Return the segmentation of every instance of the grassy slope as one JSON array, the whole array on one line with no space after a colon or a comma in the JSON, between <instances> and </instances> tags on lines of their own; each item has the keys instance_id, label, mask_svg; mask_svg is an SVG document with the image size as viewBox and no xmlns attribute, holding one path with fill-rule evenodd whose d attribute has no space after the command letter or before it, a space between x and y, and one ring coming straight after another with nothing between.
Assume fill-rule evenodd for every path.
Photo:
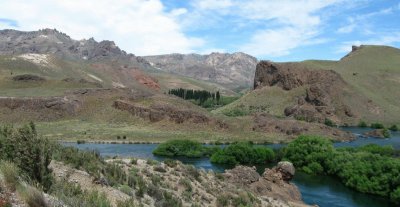
<instances>
[{"instance_id":1,"label":"grassy slope","mask_svg":"<svg viewBox=\"0 0 400 207\"><path fill-rule=\"evenodd\" d=\"M345 98L344 99L347 104L353 106L361 116L361 118L369 122L377 121L386 123L387 124L396 123L400 124L400 50L396 48L383 46L365 46L339 61L307 60L297 64L305 64L311 68L331 70L337 71L350 86L350 88L346 88ZM289 92L274 87L270 88L266 87L261 89L255 90L244 96L235 102L222 108L215 110L214 113L228 113L233 110L243 110L246 112L252 112L251 108L259 109L277 116L281 116L285 107L292 104L290 103L296 100L295 97L304 93L304 89L296 89L295 91ZM372 112L367 110L365 100L371 100L378 107ZM354 97L354 93L359 94Z\"/></svg>"},{"instance_id":2,"label":"grassy slope","mask_svg":"<svg viewBox=\"0 0 400 207\"><path fill-rule=\"evenodd\" d=\"M78 116L66 117L54 122L41 122L37 123L38 130L45 136L53 139L72 140L77 140L81 139L92 140L118 141L117 136L127 136L126 141L136 141L159 142L169 139L184 138L198 140L204 142L219 140L223 142L246 139L262 142L280 141L285 138L251 131L251 122L249 118L242 119L228 118L227 122L232 123L233 127L228 130L218 129L214 126L198 124L194 127L191 123L177 124L166 121L152 123L111 107L116 97L107 97L100 99L94 97L86 99L87 105ZM35 96L58 96L63 95L65 91L83 88L95 88L93 83L66 82L61 79L72 77L78 80L82 78L96 82L87 75L92 74L103 80L102 85L110 88L112 74L103 69L94 69L88 64L81 62L74 62L50 57L49 65L43 66L18 58L0 56L0 96L14 96L18 97ZM153 104L179 106L180 108L210 115L206 110L182 99L157 94L152 97L135 100L136 103L145 106L149 106ZM177 81L179 87L213 90L222 86L202 81L198 81L190 78L158 73L150 73L155 77L160 79L161 86L167 86L169 82ZM17 111L2 107L0 111L1 116L0 123L4 124L9 123L20 124L29 122L37 115L32 111ZM12 75L31 74L47 78L42 82L16 82L12 80ZM132 82L133 88L140 91L149 91L144 87ZM224 90L226 95L237 95L234 91Z\"/></svg>"}]
</instances>

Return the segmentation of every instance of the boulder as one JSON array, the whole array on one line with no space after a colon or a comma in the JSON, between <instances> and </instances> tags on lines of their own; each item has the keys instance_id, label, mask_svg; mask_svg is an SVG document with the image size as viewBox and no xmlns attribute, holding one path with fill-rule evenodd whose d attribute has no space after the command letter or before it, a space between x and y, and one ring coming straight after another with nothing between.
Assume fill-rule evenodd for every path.
<instances>
[{"instance_id":1,"label":"boulder","mask_svg":"<svg viewBox=\"0 0 400 207\"><path fill-rule=\"evenodd\" d=\"M278 163L276 167L277 171L279 171L282 175L283 180L288 181L289 181L294 177L295 173L295 168L291 162L286 161L282 161Z\"/></svg>"}]
</instances>

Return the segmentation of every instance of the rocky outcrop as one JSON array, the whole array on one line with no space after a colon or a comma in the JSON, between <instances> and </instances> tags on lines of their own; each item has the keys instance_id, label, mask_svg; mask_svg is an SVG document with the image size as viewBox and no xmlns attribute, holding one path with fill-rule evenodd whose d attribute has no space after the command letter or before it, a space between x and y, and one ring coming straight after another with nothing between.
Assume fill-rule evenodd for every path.
<instances>
[{"instance_id":1,"label":"rocky outcrop","mask_svg":"<svg viewBox=\"0 0 400 207\"><path fill-rule=\"evenodd\" d=\"M134 115L151 121L152 122L157 122L163 120L168 120L178 124L186 122L190 122L198 124L207 124L212 122L216 122L219 126L219 127L224 128L228 126L203 114L194 111L178 109L178 108L166 105L156 105L148 107L142 106L133 102L128 101L124 100L116 100L112 106L120 110L127 111Z\"/></svg>"},{"instance_id":2,"label":"rocky outcrop","mask_svg":"<svg viewBox=\"0 0 400 207\"><path fill-rule=\"evenodd\" d=\"M72 115L76 115L82 107L82 102L78 99L73 97L69 97L65 96L66 97L62 97L40 98L42 97L34 98L28 98L6 97L0 97L0 108L5 108L11 110L11 114L14 111L20 111L28 113L32 112L41 114L39 118L38 116L38 120L44 121L48 121L52 120L66 116Z\"/></svg>"},{"instance_id":3,"label":"rocky outcrop","mask_svg":"<svg viewBox=\"0 0 400 207\"><path fill-rule=\"evenodd\" d=\"M257 65L254 83L254 88L258 88L266 86L270 87L275 86L282 88L284 90L290 90L301 87L305 88L305 92L304 96L298 97L294 104L286 108L284 112L286 116L292 116L298 119L314 122L323 122L328 119L341 124L343 117L350 118L356 116L346 104L344 104L341 97L347 84L337 72L330 70L318 70L307 67L307 65L299 63L275 63L267 61L262 61Z\"/></svg>"},{"instance_id":4,"label":"rocky outcrop","mask_svg":"<svg viewBox=\"0 0 400 207\"><path fill-rule=\"evenodd\" d=\"M186 76L197 79L209 81L228 86L232 89L240 87L247 87L251 86L253 81L255 68L258 59L244 53L239 53L230 54L224 53L212 53L208 55L189 54L185 55L181 54L175 54L152 56L145 56L143 58L150 62L152 65L160 70L175 74Z\"/></svg>"},{"instance_id":5,"label":"rocky outcrop","mask_svg":"<svg viewBox=\"0 0 400 207\"><path fill-rule=\"evenodd\" d=\"M125 201L133 197L132 201L135 205L148 207L153 206L199 206L203 207L214 206L235 206L239 205L234 201L240 201L240 205L247 206L262 207L266 206L275 207L304 207L308 206L302 203L300 194L295 186L281 179L275 183L270 179L270 175L265 175L261 176L256 172L254 168L239 166L221 175L213 172L194 168L193 166L185 165L178 161L171 161L167 163L161 163L154 161L138 159L111 159L105 161L117 166L128 174L134 172L134 178L140 181L146 187L141 196L139 196L140 185L134 184L122 191L122 187L118 188L109 186L106 181L102 182L84 171L73 168L61 162L52 161L49 167L52 169L56 181L63 180L81 186L82 190L96 190L102 193L111 203L114 207L120 201ZM181 205L175 205L167 203L164 195L168 195L169 200L174 200ZM281 176L281 171L273 167L274 176ZM108 178L102 177L103 180Z\"/></svg>"},{"instance_id":6,"label":"rocky outcrop","mask_svg":"<svg viewBox=\"0 0 400 207\"><path fill-rule=\"evenodd\" d=\"M257 173L255 167L240 166L236 166L234 169L228 170L224 173L224 178L225 176L227 182L243 187L249 190L259 196L266 196L276 198L287 201L297 202L301 203L302 201L301 194L297 187L289 182L293 178L295 171L292 163L288 162L281 162L275 167L271 168L266 168L264 172L261 176Z\"/></svg>"},{"instance_id":7,"label":"rocky outcrop","mask_svg":"<svg viewBox=\"0 0 400 207\"><path fill-rule=\"evenodd\" d=\"M288 137L294 139L300 135L305 134L313 135L317 134L323 136L328 137L336 141L350 141L356 138L352 133L343 131L337 128L329 127L324 124L316 123L310 123L302 121L299 121L287 118L283 119L280 119L268 114L264 113L254 114L253 130L255 131L266 132L270 133L283 134Z\"/></svg>"},{"instance_id":8,"label":"rocky outcrop","mask_svg":"<svg viewBox=\"0 0 400 207\"><path fill-rule=\"evenodd\" d=\"M375 129L375 130L370 131L363 133L363 136L367 137L382 138L386 138L388 137L384 135L386 134L384 133L388 133L386 129ZM384 131L386 130L386 132Z\"/></svg>"}]
</instances>

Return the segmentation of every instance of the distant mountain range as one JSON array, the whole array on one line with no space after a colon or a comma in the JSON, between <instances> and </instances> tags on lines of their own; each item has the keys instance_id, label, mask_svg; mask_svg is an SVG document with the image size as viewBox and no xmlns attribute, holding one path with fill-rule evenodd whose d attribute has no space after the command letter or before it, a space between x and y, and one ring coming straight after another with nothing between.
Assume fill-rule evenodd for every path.
<instances>
[{"instance_id":1,"label":"distant mountain range","mask_svg":"<svg viewBox=\"0 0 400 207\"><path fill-rule=\"evenodd\" d=\"M147 60L153 66L160 70L193 78L217 83L226 86L231 89L242 88L248 88L253 85L254 75L257 62L258 62L256 58L244 53L238 52L233 54L223 53L212 53L208 55L190 54L185 55L181 54L175 54L151 56L144 56L143 58Z\"/></svg>"}]
</instances>

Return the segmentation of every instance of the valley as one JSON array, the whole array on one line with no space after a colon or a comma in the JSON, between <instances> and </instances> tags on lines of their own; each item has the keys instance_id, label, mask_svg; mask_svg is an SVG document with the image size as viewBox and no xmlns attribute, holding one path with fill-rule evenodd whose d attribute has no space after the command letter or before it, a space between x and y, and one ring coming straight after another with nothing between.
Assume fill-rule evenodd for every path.
<instances>
[{"instance_id":1,"label":"valley","mask_svg":"<svg viewBox=\"0 0 400 207\"><path fill-rule=\"evenodd\" d=\"M394 47L373 45L354 46L349 54L337 61L311 60L296 62L278 62L259 60L245 53L177 54L138 56L123 51L112 41L107 40L98 42L92 39L75 40L54 28L28 32L13 30L0 30L0 142L0 158L14 161L14 165L4 161L0 161L0 172L18 169L34 177L34 181L43 186L39 194L46 195L46 202L60 201L75 206L68 196L92 206L103 206L124 207L137 206L306 206L310 205L333 206L338 199L347 207L361 207L373 203L375 207L396 206L399 198L398 173L395 169L398 164L400 113L400 49ZM189 155L197 155L194 146L216 147L207 154L196 158L181 156L164 157L153 155L155 147L172 141L188 143ZM388 161L374 170L390 169L390 184L382 184L389 175L373 175L355 179L352 175L356 172L364 175L365 157ZM0 206L7 195L14 193L13 199L20 200L26 189L35 188L19 177L16 186L10 188L5 180L0 183L6 192L0 191ZM25 149L36 140L41 147L26 154L41 165L32 166L36 171L32 173L16 155L21 152L13 144ZM307 154L285 150L305 139L304 148L311 147ZM338 159L350 158L355 162L343 167ZM180 151L178 145L165 147L172 152ZM389 154L379 154L386 151L385 144L393 148ZM86 200L86 192L91 192L91 200ZM250 161L253 156L259 158L257 163ZM224 152L224 148L232 148L234 152ZM246 159L232 160L236 155ZM81 190L74 190L73 181ZM371 143L372 149L362 147ZM344 191L353 198L343 195Z\"/></svg>"}]
</instances>

